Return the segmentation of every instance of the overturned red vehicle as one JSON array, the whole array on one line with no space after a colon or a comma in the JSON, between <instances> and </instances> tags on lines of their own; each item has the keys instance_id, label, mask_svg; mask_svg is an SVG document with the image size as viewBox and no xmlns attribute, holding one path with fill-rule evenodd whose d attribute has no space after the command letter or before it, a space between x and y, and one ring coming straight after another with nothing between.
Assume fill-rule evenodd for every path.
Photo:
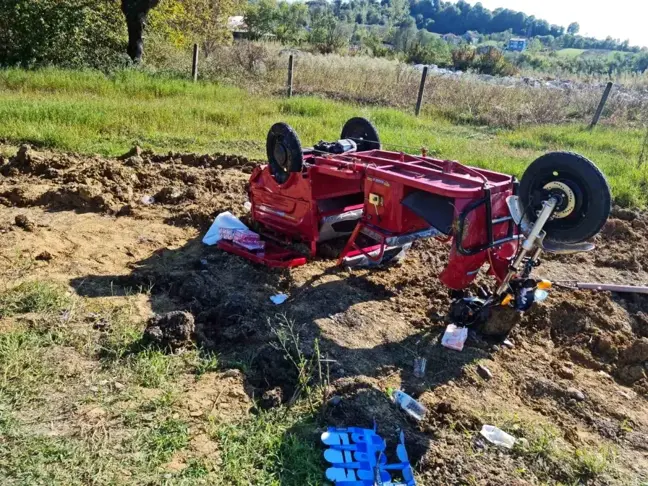
<instances>
[{"instance_id":1,"label":"overturned red vehicle","mask_svg":"<svg viewBox=\"0 0 648 486\"><path fill-rule=\"evenodd\" d=\"M591 250L594 246L585 242L601 229L610 212L610 191L605 178L592 162L577 154L562 152L545 154L530 165L519 182L512 176L428 156L424 149L420 155L383 150L376 128L364 118L353 118L343 126L340 141L320 142L311 148L302 148L298 136L290 126L279 122L272 127L267 138L268 165L257 167L251 175L249 192L253 220L266 241L265 250L253 252L226 241L219 243L221 248L271 267L292 267L306 263L308 257L315 257L321 242L347 238L339 259L341 265L378 265L402 256L415 240L430 237L448 241L450 253L447 266L440 272L440 280L450 289L461 292L470 285L485 264L498 283L497 290L479 299L455 293L459 305L456 309L464 320L480 315L482 309L510 302L521 310L529 307L538 282L530 278L530 272L537 264L542 251L565 253ZM307 245L305 251L297 252L295 242Z\"/></svg>"}]
</instances>

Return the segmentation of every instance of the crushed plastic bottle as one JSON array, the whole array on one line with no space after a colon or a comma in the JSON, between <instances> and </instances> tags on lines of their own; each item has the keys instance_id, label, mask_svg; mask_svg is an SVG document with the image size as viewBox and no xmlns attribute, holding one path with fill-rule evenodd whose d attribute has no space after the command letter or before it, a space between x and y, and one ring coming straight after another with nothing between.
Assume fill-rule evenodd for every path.
<instances>
[{"instance_id":1,"label":"crushed plastic bottle","mask_svg":"<svg viewBox=\"0 0 648 486\"><path fill-rule=\"evenodd\" d=\"M418 357L417 357L414 362L414 376L418 378L423 378L425 375L425 373L427 362L426 358Z\"/></svg>"},{"instance_id":2,"label":"crushed plastic bottle","mask_svg":"<svg viewBox=\"0 0 648 486\"><path fill-rule=\"evenodd\" d=\"M494 426L490 425L483 425L480 434L490 442L496 445L504 447L509 449L513 448L516 441L516 438L510 435L498 428Z\"/></svg>"},{"instance_id":3,"label":"crushed plastic bottle","mask_svg":"<svg viewBox=\"0 0 648 486\"><path fill-rule=\"evenodd\" d=\"M424 417L428 410L421 404L413 398L404 392L400 390L395 390L392 394L392 398L396 404L400 406L406 413L416 420L419 421L423 420Z\"/></svg>"}]
</instances>

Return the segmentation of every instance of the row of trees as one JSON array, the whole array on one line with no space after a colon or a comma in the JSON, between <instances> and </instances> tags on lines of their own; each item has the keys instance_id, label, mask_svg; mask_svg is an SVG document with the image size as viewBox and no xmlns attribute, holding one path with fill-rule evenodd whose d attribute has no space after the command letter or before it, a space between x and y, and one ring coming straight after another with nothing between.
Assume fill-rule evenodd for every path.
<instances>
[{"instance_id":1,"label":"row of trees","mask_svg":"<svg viewBox=\"0 0 648 486\"><path fill-rule=\"evenodd\" d=\"M644 72L648 67L648 51L635 52L625 42L620 47L631 52L612 56L561 58L551 54L554 50L566 47L588 47L587 40L577 35L578 25L572 24L566 33L549 26L548 34L533 36L527 53L518 56L504 55L495 49L475 48L461 44L466 40L501 45L524 28L537 29L536 19L514 11L499 9L492 13L478 4L471 6L463 1L453 4L429 0L335 0L331 3L321 0L313 0L308 3L267 0L254 0L248 4L240 4L241 0L38 0L27 2L20 0L0 0L0 10L6 14L0 17L0 65L34 66L52 64L71 67L86 66L105 68L129 62L126 53L136 62L142 55L142 36L146 21L149 35L181 49L197 42L208 56L218 44L231 42L233 36L227 27L227 17L244 11L251 38L259 39L269 36L289 45L308 44L323 53L349 49L377 56L397 57L408 62L432 64L495 74L512 74L516 67L589 73ZM463 38L452 35L446 40L433 30L453 30L458 33L469 27L473 29ZM609 49L618 48L617 41L609 40L598 41L595 47ZM506 28L502 33L489 31Z\"/></svg>"},{"instance_id":2,"label":"row of trees","mask_svg":"<svg viewBox=\"0 0 648 486\"><path fill-rule=\"evenodd\" d=\"M232 37L227 27L227 18L245 7L237 0L0 0L0 66L17 65L28 67L54 64L69 67L89 66L104 69L132 61L139 62L143 54L143 38L145 27L147 31L180 48L197 41L207 53L220 43L231 42Z\"/></svg>"},{"instance_id":3,"label":"row of trees","mask_svg":"<svg viewBox=\"0 0 648 486\"><path fill-rule=\"evenodd\" d=\"M567 30L556 26L545 27L545 22L518 12L502 9L491 12L478 3L473 7L463 1L454 4L425 0L386 0L378 1L364 0L336 1L332 3L311 1L308 5L274 0L256 0L248 6L246 18L252 37L258 39L273 34L280 42L291 44L309 43L322 53L329 53L351 44L354 49L376 56L398 57L408 62L427 63L464 70L468 69L491 74L512 74L520 67L552 72L560 71L573 73L606 74L634 71L644 72L647 52L609 38L605 40L588 39L578 35L579 27L577 23L571 24ZM491 50L478 50L463 44L475 42L505 46L508 39L526 29L542 33L530 39L528 52L520 57ZM626 50L624 54L618 53L614 56L558 58L554 51L564 48L586 48ZM448 12L458 10L463 23L448 23ZM440 38L438 30L466 34L462 36L451 35ZM432 20L422 27L421 14ZM464 28L474 29L465 33Z\"/></svg>"}]
</instances>

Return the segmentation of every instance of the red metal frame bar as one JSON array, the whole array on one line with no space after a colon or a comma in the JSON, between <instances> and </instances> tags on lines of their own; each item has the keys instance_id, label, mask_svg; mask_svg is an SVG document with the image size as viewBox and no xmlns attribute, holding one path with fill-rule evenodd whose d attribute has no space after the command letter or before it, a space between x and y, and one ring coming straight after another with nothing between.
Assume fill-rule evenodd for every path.
<instances>
[{"instance_id":1,"label":"red metal frame bar","mask_svg":"<svg viewBox=\"0 0 648 486\"><path fill-rule=\"evenodd\" d=\"M256 253L226 240L220 240L217 245L221 249L234 254L245 258L251 261L273 268L292 268L306 264L307 258L295 252L267 242L265 252L260 252Z\"/></svg>"}]
</instances>

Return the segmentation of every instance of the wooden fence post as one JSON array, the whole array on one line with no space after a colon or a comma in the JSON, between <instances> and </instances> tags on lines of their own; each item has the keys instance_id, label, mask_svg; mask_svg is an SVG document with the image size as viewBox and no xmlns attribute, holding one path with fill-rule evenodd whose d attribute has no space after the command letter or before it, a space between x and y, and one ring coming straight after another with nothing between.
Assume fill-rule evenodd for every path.
<instances>
[{"instance_id":1,"label":"wooden fence post","mask_svg":"<svg viewBox=\"0 0 648 486\"><path fill-rule=\"evenodd\" d=\"M294 59L293 54L290 54L289 58L288 69L287 91L287 96L288 98L292 97L293 89L293 73Z\"/></svg>"},{"instance_id":2,"label":"wooden fence post","mask_svg":"<svg viewBox=\"0 0 648 486\"><path fill-rule=\"evenodd\" d=\"M592 129L596 126L602 113L611 91L613 84L612 82L608 82L601 99L593 119L589 128Z\"/></svg>"},{"instance_id":3,"label":"wooden fence post","mask_svg":"<svg viewBox=\"0 0 648 486\"><path fill-rule=\"evenodd\" d=\"M415 111L415 116L419 116L420 111L423 99L425 85L428 72L428 66L425 66L423 70L419 88L417 101Z\"/></svg>"},{"instance_id":4,"label":"wooden fence post","mask_svg":"<svg viewBox=\"0 0 648 486\"><path fill-rule=\"evenodd\" d=\"M198 44L194 44L193 52L192 73L192 77L194 82L197 82L198 78L198 66L199 52L199 48Z\"/></svg>"}]
</instances>

